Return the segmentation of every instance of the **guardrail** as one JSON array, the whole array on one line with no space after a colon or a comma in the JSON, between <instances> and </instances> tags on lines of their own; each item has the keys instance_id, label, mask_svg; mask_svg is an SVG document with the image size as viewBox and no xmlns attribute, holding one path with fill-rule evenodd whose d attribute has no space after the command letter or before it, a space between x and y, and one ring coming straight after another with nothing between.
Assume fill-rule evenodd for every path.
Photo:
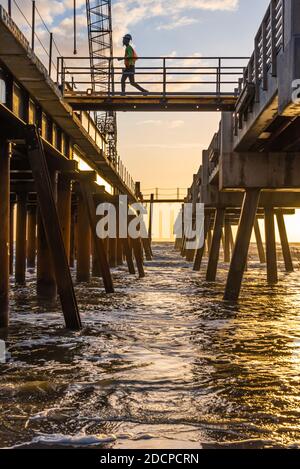
<instances>
[{"instance_id":1,"label":"guardrail","mask_svg":"<svg viewBox=\"0 0 300 469\"><path fill-rule=\"evenodd\" d=\"M143 87L147 87L150 95L166 96L170 94L175 95L196 95L231 96L238 93L239 83L244 76L245 69L250 57L204 57L194 56L192 57L140 57L136 63L135 72L135 80ZM96 68L91 66L89 57L59 57L57 67L58 71L57 80L64 94L88 95L103 94L94 82L93 77ZM121 83L124 67L120 65L120 61L124 61L124 57L103 58L102 64L106 61L106 67L102 65L101 70L97 69L97 74L102 73L107 83L108 96L121 95ZM127 84L127 91L130 85ZM137 94L130 91L130 94Z\"/></svg>"},{"instance_id":2,"label":"guardrail","mask_svg":"<svg viewBox=\"0 0 300 469\"><path fill-rule=\"evenodd\" d=\"M267 90L267 81L270 68L272 76L276 77L277 73L277 56L284 46L284 0L272 0L268 8L255 38L255 46L254 51L246 68L245 71L242 83L242 88L248 83L255 83L256 87L256 97L258 98L259 87L262 83L262 89Z\"/></svg>"}]
</instances>

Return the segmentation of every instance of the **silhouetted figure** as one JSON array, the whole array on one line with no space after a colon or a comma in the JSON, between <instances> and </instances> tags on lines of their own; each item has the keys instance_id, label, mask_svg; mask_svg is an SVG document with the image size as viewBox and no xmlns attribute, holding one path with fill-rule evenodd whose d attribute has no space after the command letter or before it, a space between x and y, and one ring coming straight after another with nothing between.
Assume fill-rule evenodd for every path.
<instances>
[{"instance_id":1,"label":"silhouetted figure","mask_svg":"<svg viewBox=\"0 0 300 469\"><path fill-rule=\"evenodd\" d=\"M122 95L125 95L126 85L126 80L129 79L131 85L140 91L144 94L148 94L148 91L143 88L135 82L135 64L138 59L136 52L130 44L132 40L132 35L128 34L123 37L123 44L125 48L126 46L125 53L125 67L123 71L121 82L122 90Z\"/></svg>"}]
</instances>

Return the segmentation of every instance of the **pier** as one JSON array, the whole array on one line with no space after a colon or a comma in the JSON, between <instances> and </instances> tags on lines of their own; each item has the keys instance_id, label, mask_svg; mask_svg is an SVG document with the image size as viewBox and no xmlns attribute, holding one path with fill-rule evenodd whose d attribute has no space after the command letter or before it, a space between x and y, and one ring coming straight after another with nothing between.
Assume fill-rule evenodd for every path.
<instances>
[{"instance_id":1,"label":"pier","mask_svg":"<svg viewBox=\"0 0 300 469\"><path fill-rule=\"evenodd\" d=\"M117 65L119 58L111 54L101 58L101 68L91 65L91 57L57 57L56 81L53 77L52 56L47 70L34 52L34 36L30 45L4 7L0 9L0 54L2 99L0 105L1 131L1 207L0 258L5 272L1 275L0 302L0 322L2 327L8 327L9 274L14 273L16 284L25 284L26 268L37 267L37 294L51 300L59 293L67 327L79 330L81 322L69 268L77 258L77 282L88 282L91 276L91 255L93 259L93 272L102 278L103 287L108 294L114 291L111 268L127 260L130 275L135 271L133 260L135 256L139 275L144 277L142 246L147 259L151 259L151 220L147 240L112 239L104 241L97 237L95 206L101 201L112 202L117 208L120 195L128 195L129 204L139 201L150 206L155 203L202 203L205 207L204 238L211 237L206 279L215 282L221 242L223 238L225 260L230 263L224 299L234 301L239 298L251 237L254 229L260 260L266 262L268 283L274 284L278 282L276 255L274 216L278 224L286 270L294 271L283 215L293 213L300 205L299 133L300 129L299 104L293 98L293 84L300 69L298 49L299 24L297 20L300 6L296 0L272 0L255 38L255 48L252 57L142 57L136 70L141 84L152 88L148 93L120 93L121 67ZM202 155L202 163L187 194L159 195L159 189L143 196L139 182L134 182L119 158L113 150L113 136L108 128L100 128L92 115L106 114L112 120L118 111L183 111L196 112L219 111L221 116L220 126L209 147ZM200 269L204 247L186 254L185 245L187 239L176 240L176 247L193 262L195 271ZM263 246L257 218L265 218L266 250ZM232 225L238 226L235 241L232 232ZM15 253L13 249L13 230L16 230ZM88 165L89 171L80 170L82 163ZM184 91L185 85L192 85L193 91Z\"/></svg>"},{"instance_id":2,"label":"pier","mask_svg":"<svg viewBox=\"0 0 300 469\"><path fill-rule=\"evenodd\" d=\"M295 235L300 212L300 0L263 0L185 2L88 0L51 2L4 0L0 8L0 448L36 449L79 448L109 451L108 461L126 462L126 456L114 459L114 450L155 448L159 459L160 449L173 451L228 448L299 448L299 369L300 365L299 288L300 249ZM144 459L127 459L133 468ZM100 460L98 451L88 453Z\"/></svg>"}]
</instances>

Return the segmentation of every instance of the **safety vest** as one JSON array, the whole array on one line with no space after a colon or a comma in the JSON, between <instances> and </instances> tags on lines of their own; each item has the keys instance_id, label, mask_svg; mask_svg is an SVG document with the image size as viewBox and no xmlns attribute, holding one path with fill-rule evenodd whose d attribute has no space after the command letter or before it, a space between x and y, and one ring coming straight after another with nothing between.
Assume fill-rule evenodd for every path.
<instances>
[{"instance_id":1,"label":"safety vest","mask_svg":"<svg viewBox=\"0 0 300 469\"><path fill-rule=\"evenodd\" d=\"M127 68L135 65L136 61L138 60L138 56L136 52L133 48L133 47L129 45L126 47L125 54L125 65Z\"/></svg>"}]
</instances>

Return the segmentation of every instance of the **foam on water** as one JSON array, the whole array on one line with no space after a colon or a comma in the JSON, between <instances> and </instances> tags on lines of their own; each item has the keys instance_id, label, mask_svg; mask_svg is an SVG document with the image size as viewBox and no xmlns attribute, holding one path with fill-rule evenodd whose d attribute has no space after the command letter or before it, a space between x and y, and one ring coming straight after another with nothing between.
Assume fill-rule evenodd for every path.
<instances>
[{"instance_id":1,"label":"foam on water","mask_svg":"<svg viewBox=\"0 0 300 469\"><path fill-rule=\"evenodd\" d=\"M220 265L217 283L212 285L204 281L205 264L201 273L193 272L190 265L180 258L170 245L155 245L155 261L147 263L145 280L129 276L124 266L113 272L117 293L105 296L100 279L95 279L89 284L75 285L84 327L81 332L74 333L64 330L60 305L40 304L35 296L35 277L29 273L26 289L13 289L11 305L11 326L6 341L9 358L7 364L0 364L0 447L27 445L31 447L75 446L117 448L190 448L227 446L232 447L296 447L300 439L299 379L300 363L300 271L286 275L280 263L280 283L275 287L266 287L266 274L253 255L245 280L241 302L236 305L224 302L222 298L228 266Z\"/></svg>"}]
</instances>

